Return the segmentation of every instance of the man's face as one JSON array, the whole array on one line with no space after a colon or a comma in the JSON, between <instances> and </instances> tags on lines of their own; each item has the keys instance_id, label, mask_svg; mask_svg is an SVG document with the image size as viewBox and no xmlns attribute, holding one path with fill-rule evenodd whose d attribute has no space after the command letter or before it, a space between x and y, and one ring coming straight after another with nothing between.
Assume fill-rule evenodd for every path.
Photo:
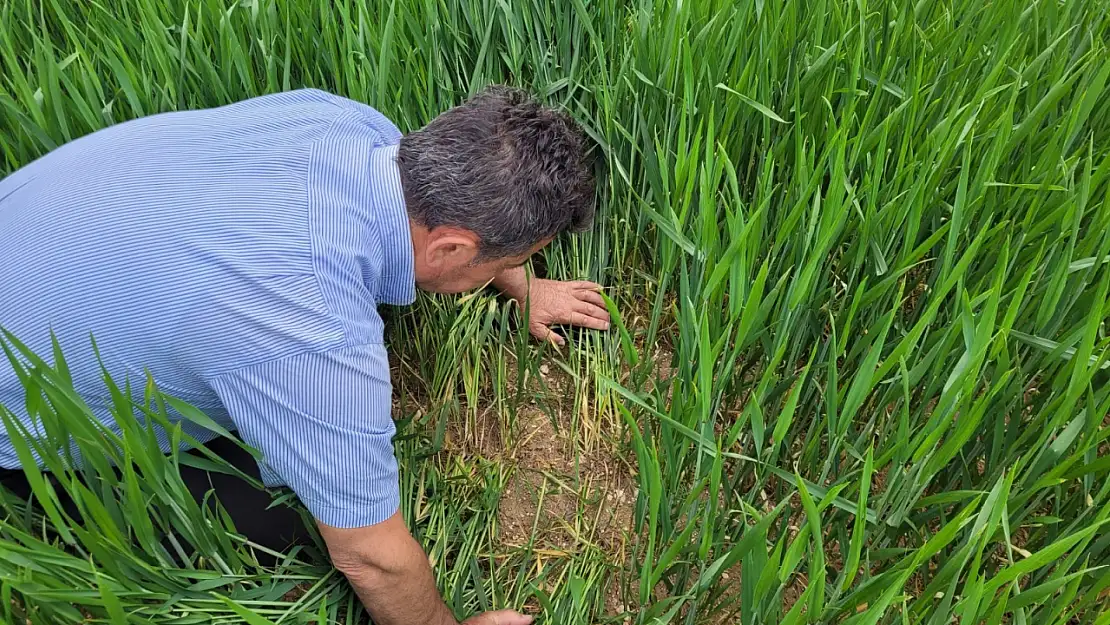
<instances>
[{"instance_id":1,"label":"man's face","mask_svg":"<svg viewBox=\"0 0 1110 625\"><path fill-rule=\"evenodd\" d=\"M417 283L418 287L427 291L446 294L461 293L484 287L490 283L493 279L507 269L521 266L526 262L533 252L521 256L450 266L442 273L421 282L418 274Z\"/></svg>"},{"instance_id":2,"label":"man's face","mask_svg":"<svg viewBox=\"0 0 1110 625\"><path fill-rule=\"evenodd\" d=\"M505 270L523 265L536 252L543 248L551 239L543 241L525 253L517 256L493 259L477 260L480 247L480 242L477 236L467 230L445 227L429 230L418 225L412 225L416 282L419 288L430 292L448 294L460 293L484 287Z\"/></svg>"}]
</instances>

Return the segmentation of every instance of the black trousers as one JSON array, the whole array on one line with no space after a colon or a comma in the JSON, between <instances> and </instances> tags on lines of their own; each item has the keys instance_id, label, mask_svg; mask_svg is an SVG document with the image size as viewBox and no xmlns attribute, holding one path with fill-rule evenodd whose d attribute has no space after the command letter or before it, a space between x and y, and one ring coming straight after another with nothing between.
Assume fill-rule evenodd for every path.
<instances>
[{"instance_id":1,"label":"black trousers","mask_svg":"<svg viewBox=\"0 0 1110 625\"><path fill-rule=\"evenodd\" d=\"M181 466L182 479L196 501L201 504L207 491L213 489L216 496L233 521L237 530L252 542L280 553L295 544L309 545L313 543L301 516L295 509L283 504L271 506L273 499L268 492L257 489L236 476L202 470L193 467ZM260 479L259 467L252 457L233 442L224 438L218 438L206 444L207 448L243 472ZM18 496L27 499L31 493L31 489L22 470L0 469L0 484ZM76 508L62 490L58 489L62 504L71 517L79 518ZM273 563L272 559L259 552L259 559L265 564Z\"/></svg>"}]
</instances>

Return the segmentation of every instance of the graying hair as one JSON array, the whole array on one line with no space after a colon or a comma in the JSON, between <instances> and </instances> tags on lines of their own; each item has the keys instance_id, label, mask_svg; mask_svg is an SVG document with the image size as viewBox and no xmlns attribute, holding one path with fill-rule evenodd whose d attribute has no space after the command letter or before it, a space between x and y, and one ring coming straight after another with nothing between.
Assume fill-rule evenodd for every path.
<instances>
[{"instance_id":1,"label":"graying hair","mask_svg":"<svg viewBox=\"0 0 1110 625\"><path fill-rule=\"evenodd\" d=\"M424 128L401 138L398 159L409 217L426 227L453 226L474 232L481 242L479 256L486 260L521 255L540 243L565 231L578 232L591 226L596 191L584 135L580 127L566 114L540 105L520 90L496 85L481 92L464 103L442 113Z\"/></svg>"}]
</instances>

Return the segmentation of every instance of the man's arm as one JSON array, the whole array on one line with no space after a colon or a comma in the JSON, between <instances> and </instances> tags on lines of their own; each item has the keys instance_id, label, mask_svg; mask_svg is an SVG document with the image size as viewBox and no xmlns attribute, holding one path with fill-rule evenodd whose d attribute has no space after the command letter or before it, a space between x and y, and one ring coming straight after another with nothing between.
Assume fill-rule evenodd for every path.
<instances>
[{"instance_id":1,"label":"man's arm","mask_svg":"<svg viewBox=\"0 0 1110 625\"><path fill-rule=\"evenodd\" d=\"M526 268L522 266L509 268L503 271L493 279L493 284L500 292L506 296L516 300L521 301L527 297L529 283L529 279Z\"/></svg>"},{"instance_id":2,"label":"man's arm","mask_svg":"<svg viewBox=\"0 0 1110 625\"><path fill-rule=\"evenodd\" d=\"M344 572L378 625L456 625L453 616L439 597L426 555L409 533L399 513L398 469L392 440L395 429L390 413L391 389L386 351L381 343L371 343L326 351L303 353L236 369L211 380L245 442L263 452L262 472L286 483L314 515L336 566ZM526 625L531 620L509 612L490 612L471 621L485 625Z\"/></svg>"},{"instance_id":3,"label":"man's arm","mask_svg":"<svg viewBox=\"0 0 1110 625\"><path fill-rule=\"evenodd\" d=\"M523 313L527 308L529 330L536 338L561 345L566 341L551 329L550 325L569 324L599 330L608 330L610 321L610 315L600 294L601 286L595 283L578 281L565 282L533 278L529 279L525 268L521 266L507 269L494 279L493 284L505 295L515 300Z\"/></svg>"},{"instance_id":4,"label":"man's arm","mask_svg":"<svg viewBox=\"0 0 1110 625\"><path fill-rule=\"evenodd\" d=\"M399 512L380 524L354 529L341 529L318 523L334 564L347 578L377 625L407 625L413 623L432 625L458 625L456 620L439 595L426 554L409 532ZM533 619L510 610L484 613L467 620L467 625L528 625Z\"/></svg>"},{"instance_id":5,"label":"man's arm","mask_svg":"<svg viewBox=\"0 0 1110 625\"><path fill-rule=\"evenodd\" d=\"M355 529L341 529L318 523L334 565L345 574L375 623L379 625L399 625L411 623L425 623L429 625L458 625L456 620L439 595L426 554L412 537L398 512L383 523Z\"/></svg>"}]
</instances>

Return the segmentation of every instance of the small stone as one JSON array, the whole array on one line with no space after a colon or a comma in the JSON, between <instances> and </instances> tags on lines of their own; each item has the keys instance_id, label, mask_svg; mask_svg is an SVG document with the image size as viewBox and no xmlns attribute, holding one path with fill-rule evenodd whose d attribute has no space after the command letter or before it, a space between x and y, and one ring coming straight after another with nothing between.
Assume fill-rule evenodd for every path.
<instances>
[{"instance_id":1,"label":"small stone","mask_svg":"<svg viewBox=\"0 0 1110 625\"><path fill-rule=\"evenodd\" d=\"M540 367L540 371L542 375L546 375L549 373L549 369L548 365L544 364L543 363Z\"/></svg>"}]
</instances>

